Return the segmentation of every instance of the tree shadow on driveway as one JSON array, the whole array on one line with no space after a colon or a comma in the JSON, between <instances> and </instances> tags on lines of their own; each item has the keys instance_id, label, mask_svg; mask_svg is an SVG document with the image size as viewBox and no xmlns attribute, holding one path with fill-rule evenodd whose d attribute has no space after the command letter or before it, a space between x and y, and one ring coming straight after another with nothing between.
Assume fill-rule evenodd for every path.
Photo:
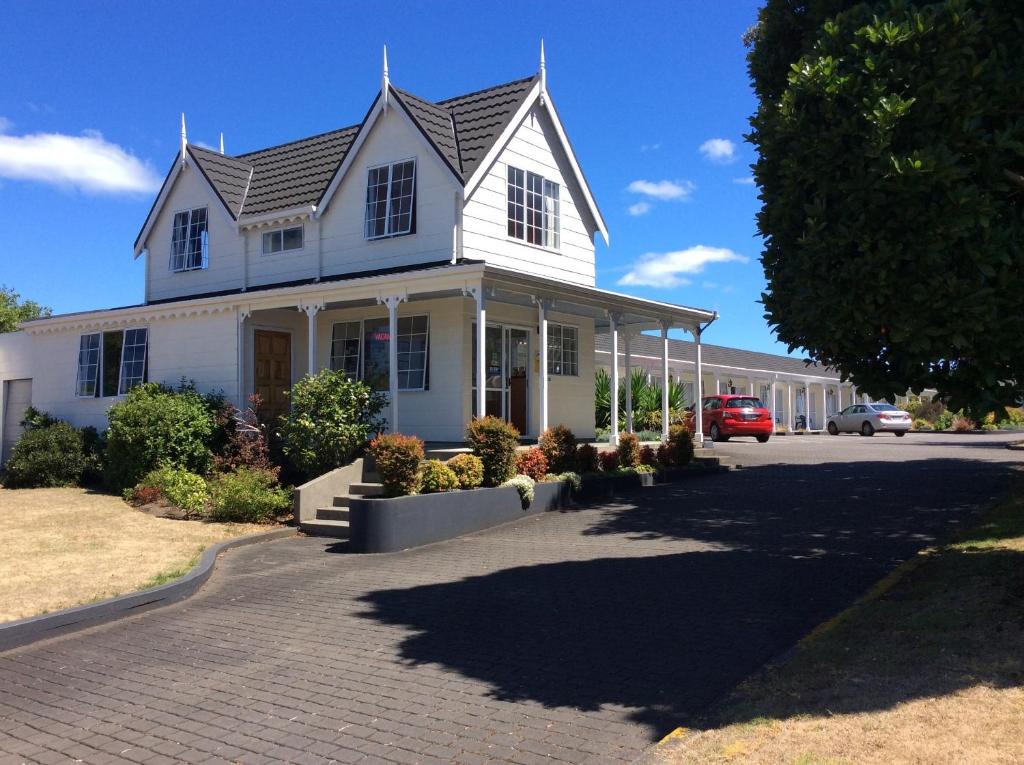
<instances>
[{"instance_id":1,"label":"tree shadow on driveway","mask_svg":"<svg viewBox=\"0 0 1024 765\"><path fill-rule=\"evenodd\" d=\"M713 702L766 661L783 652L816 625L842 609L898 563L938 539L946 538L1004 487L1014 468L1005 463L926 460L912 463L868 462L763 467L647 490L628 503L581 511L594 517L583 537L611 536L623 555L520 566L450 582L376 591L360 598L369 608L361 616L410 630L400 647L402 657L411 664L432 663L487 682L496 698L587 710L619 706L655 738L677 725L694 724ZM665 547L658 542L693 541L690 546Z\"/></svg>"}]
</instances>

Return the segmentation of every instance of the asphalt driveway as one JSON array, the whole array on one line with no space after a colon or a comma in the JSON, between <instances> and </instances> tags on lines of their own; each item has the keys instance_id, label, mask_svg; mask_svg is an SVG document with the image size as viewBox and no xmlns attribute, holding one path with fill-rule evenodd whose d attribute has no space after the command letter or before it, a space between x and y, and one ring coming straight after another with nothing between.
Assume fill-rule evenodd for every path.
<instances>
[{"instance_id":1,"label":"asphalt driveway","mask_svg":"<svg viewBox=\"0 0 1024 765\"><path fill-rule=\"evenodd\" d=\"M210 583L188 602L82 633L0 654L0 763L117 762L627 762L671 728L691 722L731 686L848 603L899 562L971 519L988 500L1004 490L1022 460L997 436L813 437L775 439L767 445L732 442L717 447L745 469L645 491L619 504L537 516L490 531L403 554L350 556L331 541L305 538L263 544L226 553Z\"/></svg>"}]
</instances>

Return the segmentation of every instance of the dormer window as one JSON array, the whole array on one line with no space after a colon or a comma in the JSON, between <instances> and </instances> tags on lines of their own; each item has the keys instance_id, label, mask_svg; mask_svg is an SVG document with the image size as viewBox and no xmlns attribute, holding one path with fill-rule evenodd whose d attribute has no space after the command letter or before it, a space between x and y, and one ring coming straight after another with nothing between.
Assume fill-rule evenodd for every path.
<instances>
[{"instance_id":1,"label":"dormer window","mask_svg":"<svg viewBox=\"0 0 1024 765\"><path fill-rule=\"evenodd\" d=\"M172 232L172 243L170 261L170 271L179 272L206 268L208 264L208 247L207 208L203 207L175 213Z\"/></svg>"},{"instance_id":2,"label":"dormer window","mask_svg":"<svg viewBox=\"0 0 1024 765\"><path fill-rule=\"evenodd\" d=\"M560 231L560 188L558 184L548 180L537 174L508 166L507 202L508 212L508 235L531 244L557 249L559 245Z\"/></svg>"},{"instance_id":3,"label":"dormer window","mask_svg":"<svg viewBox=\"0 0 1024 765\"><path fill-rule=\"evenodd\" d=\"M262 248L263 254L272 254L285 251L298 250L303 249L303 226L300 225L262 233Z\"/></svg>"},{"instance_id":4,"label":"dormer window","mask_svg":"<svg viewBox=\"0 0 1024 765\"><path fill-rule=\"evenodd\" d=\"M364 231L366 239L372 239L409 234L413 232L415 212L415 176L416 164L414 159L369 168L368 175Z\"/></svg>"}]
</instances>

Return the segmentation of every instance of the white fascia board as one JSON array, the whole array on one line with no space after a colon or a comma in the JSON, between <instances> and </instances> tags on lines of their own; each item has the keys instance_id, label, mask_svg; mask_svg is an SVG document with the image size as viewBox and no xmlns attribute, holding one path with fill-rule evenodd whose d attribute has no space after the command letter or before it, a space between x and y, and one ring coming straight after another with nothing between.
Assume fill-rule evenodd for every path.
<instances>
[{"instance_id":1,"label":"white fascia board","mask_svg":"<svg viewBox=\"0 0 1024 765\"><path fill-rule=\"evenodd\" d=\"M540 105L548 115L554 126L562 149L566 156L591 215L606 244L610 243L606 224L598 207L556 111L549 92L545 92L543 101ZM466 184L466 198L468 199L479 185L534 105L538 102L541 91L541 83L537 81L509 124L484 158Z\"/></svg>"},{"instance_id":2,"label":"white fascia board","mask_svg":"<svg viewBox=\"0 0 1024 765\"><path fill-rule=\"evenodd\" d=\"M138 258L146 248L146 242L153 226L169 195L182 168L180 152L176 157L169 172L162 185L157 197L137 238L134 247L133 258Z\"/></svg>"},{"instance_id":3,"label":"white fascia board","mask_svg":"<svg viewBox=\"0 0 1024 765\"><path fill-rule=\"evenodd\" d=\"M769 376L769 379L778 378L782 381L787 381L781 378L790 378L802 382L821 382L848 385L837 377L829 377L821 375L807 375L789 372L756 368L749 368L731 365L712 363L702 359L702 368L718 370L733 370L745 374L756 374ZM631 352L631 359L647 359L661 363L661 356L653 356ZM670 356L669 361L674 364L695 366L695 361L686 359L679 359ZM610 351L595 348L595 354L610 356ZM624 358L624 354L620 351L619 356Z\"/></svg>"},{"instance_id":4,"label":"white fascia board","mask_svg":"<svg viewBox=\"0 0 1024 765\"><path fill-rule=\"evenodd\" d=\"M461 179L454 175L446 160L440 153L437 147L425 136L420 128L414 121L406 106L402 101L400 94L395 94L395 100L389 100L389 104L398 104L401 108L394 110L401 116L408 128L417 138L420 144L431 153L435 155L445 169L445 173L455 189L459 191L463 190Z\"/></svg>"},{"instance_id":5,"label":"white fascia board","mask_svg":"<svg viewBox=\"0 0 1024 765\"><path fill-rule=\"evenodd\" d=\"M437 269L343 279L334 284L324 282L265 290L254 289L248 292L214 297L176 300L152 305L69 313L27 321L20 328L29 334L42 334L89 326L116 326L158 319L220 313L244 306L256 310L296 306L300 303L371 299L380 295L399 293L411 295L442 290L459 290L480 284L484 273L484 264L472 263Z\"/></svg>"}]
</instances>

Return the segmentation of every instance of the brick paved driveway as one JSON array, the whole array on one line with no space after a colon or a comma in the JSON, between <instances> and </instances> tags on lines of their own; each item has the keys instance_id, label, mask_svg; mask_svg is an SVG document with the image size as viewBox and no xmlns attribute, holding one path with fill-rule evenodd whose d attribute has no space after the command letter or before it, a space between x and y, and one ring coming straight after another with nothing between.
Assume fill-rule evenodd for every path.
<instances>
[{"instance_id":1,"label":"brick paved driveway","mask_svg":"<svg viewBox=\"0 0 1024 765\"><path fill-rule=\"evenodd\" d=\"M790 463L761 466L648 491L627 503L539 517L448 543L390 556L350 556L323 539L293 539L246 548L224 555L212 581L191 601L109 626L0 654L0 763L123 762L626 762L674 726L691 722L732 685L852 599L899 561L969 518L986 498L1003 488L1019 455L1002 449L994 438L955 442L902 440L904 460L878 456L891 447L780 444L755 453L763 463L780 453Z\"/></svg>"}]
</instances>

